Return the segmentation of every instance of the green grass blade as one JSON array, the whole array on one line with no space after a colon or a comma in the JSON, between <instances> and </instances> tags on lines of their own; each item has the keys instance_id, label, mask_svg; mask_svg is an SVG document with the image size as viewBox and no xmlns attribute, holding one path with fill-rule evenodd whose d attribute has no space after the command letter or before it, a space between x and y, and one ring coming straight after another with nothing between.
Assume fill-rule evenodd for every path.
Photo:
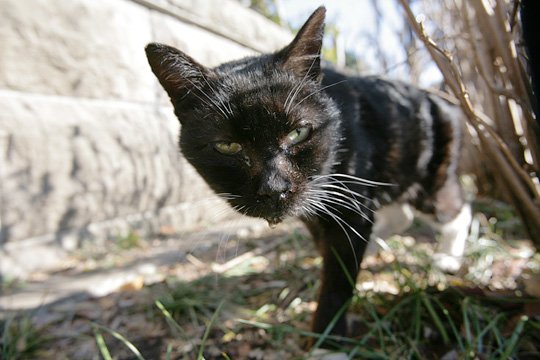
<instances>
[{"instance_id":1,"label":"green grass blade","mask_svg":"<svg viewBox=\"0 0 540 360\"><path fill-rule=\"evenodd\" d=\"M470 300L471 299L467 297L463 300L462 305L462 309L463 325L465 332L465 337L467 344L467 348L469 351L472 347L472 342L473 342L471 330L471 325L469 319L468 311Z\"/></svg>"},{"instance_id":2,"label":"green grass blade","mask_svg":"<svg viewBox=\"0 0 540 360\"><path fill-rule=\"evenodd\" d=\"M493 315L487 311L485 307L479 304L474 307L474 311L472 319L474 324L474 332L476 347L476 352L479 354L484 354L486 349L484 348L485 342L483 336L488 333L485 331L485 326L489 326L493 318L492 317ZM489 323L488 320L488 319L492 319ZM494 317L497 319L498 315ZM488 323L485 325L486 321Z\"/></svg>"},{"instance_id":3,"label":"green grass blade","mask_svg":"<svg viewBox=\"0 0 540 360\"><path fill-rule=\"evenodd\" d=\"M172 315L166 308L159 300L155 300L155 304L165 317L167 322L171 328L179 333L180 335L185 336L185 332L183 328L175 321Z\"/></svg>"},{"instance_id":4,"label":"green grass blade","mask_svg":"<svg viewBox=\"0 0 540 360\"><path fill-rule=\"evenodd\" d=\"M381 322L382 323L389 321L394 317L397 311L406 306L415 299L413 298L415 297L408 297L399 302L399 303L395 304L390 311L389 311L382 317ZM360 345L365 345L369 339L373 336L374 332L378 329L374 328L364 335L360 341L359 340Z\"/></svg>"},{"instance_id":5,"label":"green grass blade","mask_svg":"<svg viewBox=\"0 0 540 360\"><path fill-rule=\"evenodd\" d=\"M358 340L334 335L328 335L324 337L320 334L296 328L289 325L280 324L278 325L283 333L292 333L311 338L321 338L343 343L344 344L355 345L354 354L359 356L362 359L386 359L389 357L383 356L380 352L364 350L360 350L361 344L358 343ZM247 325L270 331L277 326L274 325L260 322L239 319L234 320L241 324Z\"/></svg>"},{"instance_id":6,"label":"green grass blade","mask_svg":"<svg viewBox=\"0 0 540 360\"><path fill-rule=\"evenodd\" d=\"M2 345L0 354L2 355L1 359L8 359L13 355L12 353L14 349L13 342L11 338L11 332L10 330L13 319L13 317L9 317L5 320L3 328L3 333L1 339L1 343Z\"/></svg>"},{"instance_id":7,"label":"green grass blade","mask_svg":"<svg viewBox=\"0 0 540 360\"><path fill-rule=\"evenodd\" d=\"M314 346L313 345L312 351L318 348L324 341L328 339L328 336L338 320L339 320L350 304L351 301L349 300L338 310L332 320L328 325L325 330L318 339Z\"/></svg>"},{"instance_id":8,"label":"green grass blade","mask_svg":"<svg viewBox=\"0 0 540 360\"><path fill-rule=\"evenodd\" d=\"M351 275L346 267L346 266L337 252L334 247L330 247L339 264L347 279L347 280L354 290L356 286L356 282L355 280Z\"/></svg>"},{"instance_id":9,"label":"green grass blade","mask_svg":"<svg viewBox=\"0 0 540 360\"><path fill-rule=\"evenodd\" d=\"M500 330L496 327L494 327L492 332L493 334L493 336L497 345L497 348L503 348L505 341L504 337Z\"/></svg>"},{"instance_id":10,"label":"green grass blade","mask_svg":"<svg viewBox=\"0 0 540 360\"><path fill-rule=\"evenodd\" d=\"M421 293L422 303L423 301L424 305L428 311L436 326L440 333L443 338L443 342L447 345L450 341L449 336L440 318L435 311L431 303L431 300L427 297L425 293Z\"/></svg>"},{"instance_id":11,"label":"green grass blade","mask_svg":"<svg viewBox=\"0 0 540 360\"><path fill-rule=\"evenodd\" d=\"M204 359L203 354L204 347L210 333L210 331L214 324L224 304L225 300L222 300L219 304L216 310L212 316L209 323L206 328L197 357L197 360L202 360Z\"/></svg>"},{"instance_id":12,"label":"green grass blade","mask_svg":"<svg viewBox=\"0 0 540 360\"><path fill-rule=\"evenodd\" d=\"M313 338L319 338L323 335L316 333L296 328L289 325L283 324L276 325L254 321L247 320L241 319L236 319L235 321L241 324L247 325L270 331L274 330L276 327L280 327L280 331L284 333L293 333L298 334L302 336ZM326 339L350 344L357 344L357 340L339 336L333 335L328 335Z\"/></svg>"},{"instance_id":13,"label":"green grass blade","mask_svg":"<svg viewBox=\"0 0 540 360\"><path fill-rule=\"evenodd\" d=\"M348 359L365 359L386 360L390 360L390 359L386 354L382 353L379 351L373 351L361 350L361 349L360 345L356 345L349 353L348 355Z\"/></svg>"},{"instance_id":14,"label":"green grass blade","mask_svg":"<svg viewBox=\"0 0 540 360\"><path fill-rule=\"evenodd\" d=\"M422 359L423 357L415 342L408 338L407 339L407 343L409 344L411 352L416 356L412 357L414 356L410 356L410 358L417 359Z\"/></svg>"},{"instance_id":15,"label":"green grass blade","mask_svg":"<svg viewBox=\"0 0 540 360\"><path fill-rule=\"evenodd\" d=\"M482 344L482 347L479 347L477 351L482 352L484 341L484 337L491 331L493 335L496 339L502 337L499 333L499 329L496 327L501 319L502 319L507 315L503 313L499 313L501 314L498 314L479 332L477 336L479 345L480 344Z\"/></svg>"},{"instance_id":16,"label":"green grass blade","mask_svg":"<svg viewBox=\"0 0 540 360\"><path fill-rule=\"evenodd\" d=\"M376 311L374 307L371 303L367 302L366 304L366 308L367 310L375 321L376 327L375 325L375 330L377 330L379 339L379 345L383 353L386 353L385 338L383 331L384 330L387 332L390 337L394 337L391 331L385 326L384 327L384 322L381 320Z\"/></svg>"},{"instance_id":17,"label":"green grass blade","mask_svg":"<svg viewBox=\"0 0 540 360\"><path fill-rule=\"evenodd\" d=\"M519 323L516 326L512 335L507 343L506 349L504 351L500 358L501 360L503 359L507 359L511 358L511 355L514 351L524 327L528 320L528 317L524 315L525 316L521 316Z\"/></svg>"},{"instance_id":18,"label":"green grass blade","mask_svg":"<svg viewBox=\"0 0 540 360\"><path fill-rule=\"evenodd\" d=\"M105 360L113 360L113 359L110 353L106 344L103 336L99 330L95 328L95 333L96 343L101 354L104 359Z\"/></svg>"},{"instance_id":19,"label":"green grass blade","mask_svg":"<svg viewBox=\"0 0 540 360\"><path fill-rule=\"evenodd\" d=\"M416 297L415 306L415 314L413 326L414 328L414 335L415 343L417 343L420 341L421 327L422 323L421 322L421 299L420 297Z\"/></svg>"},{"instance_id":20,"label":"green grass blade","mask_svg":"<svg viewBox=\"0 0 540 360\"><path fill-rule=\"evenodd\" d=\"M135 355L138 360L145 360L144 358L138 349L128 340L122 335L119 333L111 329L105 327L98 324L93 325L100 329L109 333L110 334L122 343Z\"/></svg>"},{"instance_id":21,"label":"green grass blade","mask_svg":"<svg viewBox=\"0 0 540 360\"><path fill-rule=\"evenodd\" d=\"M433 297L432 300L439 307L443 313L449 325L461 351L465 353L466 349L461 338L461 336L456 325L451 317L449 312L439 300L435 297Z\"/></svg>"}]
</instances>

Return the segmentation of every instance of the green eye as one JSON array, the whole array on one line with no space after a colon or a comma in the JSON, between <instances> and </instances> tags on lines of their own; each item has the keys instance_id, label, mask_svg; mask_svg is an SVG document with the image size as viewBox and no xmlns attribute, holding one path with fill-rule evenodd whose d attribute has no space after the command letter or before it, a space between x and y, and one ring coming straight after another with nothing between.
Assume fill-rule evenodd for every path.
<instances>
[{"instance_id":1,"label":"green eye","mask_svg":"<svg viewBox=\"0 0 540 360\"><path fill-rule=\"evenodd\" d=\"M242 146L240 144L232 142L231 143L225 142L218 142L214 144L214 148L219 152L226 155L233 155L238 153L242 150Z\"/></svg>"},{"instance_id":2,"label":"green eye","mask_svg":"<svg viewBox=\"0 0 540 360\"><path fill-rule=\"evenodd\" d=\"M302 127L292 131L287 135L287 139L285 140L287 141L289 145L295 145L301 142L306 140L310 133L311 129L308 127Z\"/></svg>"}]
</instances>

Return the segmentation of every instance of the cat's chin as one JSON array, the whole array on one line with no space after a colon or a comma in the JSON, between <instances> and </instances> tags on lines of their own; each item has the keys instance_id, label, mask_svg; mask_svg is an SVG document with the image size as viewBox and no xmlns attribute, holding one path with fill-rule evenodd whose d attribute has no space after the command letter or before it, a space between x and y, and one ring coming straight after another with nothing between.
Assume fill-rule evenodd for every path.
<instances>
[{"instance_id":1,"label":"cat's chin","mask_svg":"<svg viewBox=\"0 0 540 360\"><path fill-rule=\"evenodd\" d=\"M259 214L259 218L266 220L270 228L275 228L279 224L286 220L287 218L294 217L301 217L304 215L302 211L296 207L295 207L284 210L286 211L276 213L272 215L263 215Z\"/></svg>"},{"instance_id":2,"label":"cat's chin","mask_svg":"<svg viewBox=\"0 0 540 360\"><path fill-rule=\"evenodd\" d=\"M283 218L279 217L268 217L270 218L265 218L266 222L267 220L268 225L270 228L274 228L280 223L283 221Z\"/></svg>"}]
</instances>

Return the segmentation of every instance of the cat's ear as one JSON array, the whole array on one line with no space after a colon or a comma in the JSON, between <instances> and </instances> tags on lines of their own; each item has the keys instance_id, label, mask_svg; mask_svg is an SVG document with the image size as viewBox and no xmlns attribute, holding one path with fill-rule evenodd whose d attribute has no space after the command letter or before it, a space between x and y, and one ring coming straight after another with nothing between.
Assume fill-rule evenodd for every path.
<instances>
[{"instance_id":1,"label":"cat's ear","mask_svg":"<svg viewBox=\"0 0 540 360\"><path fill-rule=\"evenodd\" d=\"M324 32L324 23L326 10L323 5L314 11L299 31L293 41L286 47L276 54L277 59L284 69L291 72L300 78L308 77L314 80L319 81L321 72L320 63L322 43Z\"/></svg>"},{"instance_id":2,"label":"cat's ear","mask_svg":"<svg viewBox=\"0 0 540 360\"><path fill-rule=\"evenodd\" d=\"M181 99L187 95L191 91L196 90L206 77L212 77L212 71L199 63L181 51L173 47L157 43L149 43L145 49L148 61L153 72L156 76L163 87L172 99L177 100Z\"/></svg>"}]
</instances>

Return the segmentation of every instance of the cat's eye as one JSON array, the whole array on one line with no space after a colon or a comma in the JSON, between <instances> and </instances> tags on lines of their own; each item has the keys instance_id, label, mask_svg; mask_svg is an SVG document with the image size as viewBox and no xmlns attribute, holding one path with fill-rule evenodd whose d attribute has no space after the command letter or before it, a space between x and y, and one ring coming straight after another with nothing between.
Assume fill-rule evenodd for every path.
<instances>
[{"instance_id":1,"label":"cat's eye","mask_svg":"<svg viewBox=\"0 0 540 360\"><path fill-rule=\"evenodd\" d=\"M219 152L226 155L232 155L237 154L242 150L242 146L240 144L232 142L218 142L214 144L214 148Z\"/></svg>"},{"instance_id":2,"label":"cat's eye","mask_svg":"<svg viewBox=\"0 0 540 360\"><path fill-rule=\"evenodd\" d=\"M301 127L292 131L287 135L286 142L290 145L295 145L306 140L308 137L310 133L311 129L308 127Z\"/></svg>"}]
</instances>

